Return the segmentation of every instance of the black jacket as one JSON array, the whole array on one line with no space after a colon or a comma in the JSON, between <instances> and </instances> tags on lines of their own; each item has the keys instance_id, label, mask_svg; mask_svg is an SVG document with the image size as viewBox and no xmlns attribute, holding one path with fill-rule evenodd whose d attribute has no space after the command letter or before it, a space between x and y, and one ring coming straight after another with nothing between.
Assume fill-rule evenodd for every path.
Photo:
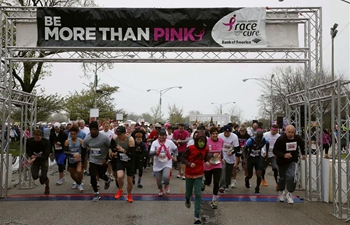
<instances>
[{"instance_id":1,"label":"black jacket","mask_svg":"<svg viewBox=\"0 0 350 225\"><path fill-rule=\"evenodd\" d=\"M295 135L293 140L289 140L285 134L282 134L276 141L274 145L273 152L275 156L276 154L277 160L277 165L280 166L284 166L288 165L292 162L298 162L299 156L299 152L300 150L302 155L305 155L304 141L302 139L299 135ZM292 158L288 159L284 158L285 153L290 153L292 154Z\"/></svg>"}]
</instances>

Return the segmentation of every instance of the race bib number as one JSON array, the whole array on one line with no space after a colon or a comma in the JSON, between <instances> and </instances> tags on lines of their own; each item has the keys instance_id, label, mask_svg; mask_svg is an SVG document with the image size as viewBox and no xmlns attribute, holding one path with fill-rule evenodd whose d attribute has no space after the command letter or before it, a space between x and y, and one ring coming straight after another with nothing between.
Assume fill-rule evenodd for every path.
<instances>
[{"instance_id":1,"label":"race bib number","mask_svg":"<svg viewBox=\"0 0 350 225\"><path fill-rule=\"evenodd\" d=\"M220 155L217 157L212 157L209 162L210 164L214 164L215 165L220 163Z\"/></svg>"},{"instance_id":2,"label":"race bib number","mask_svg":"<svg viewBox=\"0 0 350 225\"><path fill-rule=\"evenodd\" d=\"M69 159L69 163L71 164L75 164L76 163L75 158L75 157L70 156Z\"/></svg>"},{"instance_id":3,"label":"race bib number","mask_svg":"<svg viewBox=\"0 0 350 225\"><path fill-rule=\"evenodd\" d=\"M259 156L260 152L260 150L252 150L251 154L249 155L253 157Z\"/></svg>"},{"instance_id":4,"label":"race bib number","mask_svg":"<svg viewBox=\"0 0 350 225\"><path fill-rule=\"evenodd\" d=\"M221 149L225 152L231 151L233 146L229 144L224 144L223 149Z\"/></svg>"},{"instance_id":5,"label":"race bib number","mask_svg":"<svg viewBox=\"0 0 350 225\"><path fill-rule=\"evenodd\" d=\"M165 152L161 152L158 156L158 160L161 162L166 162L168 160L166 155Z\"/></svg>"},{"instance_id":6,"label":"race bib number","mask_svg":"<svg viewBox=\"0 0 350 225\"><path fill-rule=\"evenodd\" d=\"M119 159L122 161L127 162L129 159L128 155L127 155L124 153L119 153Z\"/></svg>"},{"instance_id":7,"label":"race bib number","mask_svg":"<svg viewBox=\"0 0 350 225\"><path fill-rule=\"evenodd\" d=\"M92 156L100 156L101 155L101 151L100 148L91 148L90 151Z\"/></svg>"},{"instance_id":8,"label":"race bib number","mask_svg":"<svg viewBox=\"0 0 350 225\"><path fill-rule=\"evenodd\" d=\"M62 150L62 147L60 142L56 142L55 145L55 149L58 150Z\"/></svg>"},{"instance_id":9,"label":"race bib number","mask_svg":"<svg viewBox=\"0 0 350 225\"><path fill-rule=\"evenodd\" d=\"M286 151L296 151L297 149L297 142L289 142L291 143L286 143Z\"/></svg>"}]
</instances>

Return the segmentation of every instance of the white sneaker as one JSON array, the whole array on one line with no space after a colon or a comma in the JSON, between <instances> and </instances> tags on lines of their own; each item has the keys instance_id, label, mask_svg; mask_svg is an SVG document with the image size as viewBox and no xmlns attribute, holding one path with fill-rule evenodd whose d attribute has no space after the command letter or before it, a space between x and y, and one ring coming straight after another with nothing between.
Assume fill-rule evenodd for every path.
<instances>
[{"instance_id":1,"label":"white sneaker","mask_svg":"<svg viewBox=\"0 0 350 225\"><path fill-rule=\"evenodd\" d=\"M283 192L279 191L279 200L280 202L284 202L284 197L285 199L284 194L285 194L283 190Z\"/></svg>"},{"instance_id":2,"label":"white sneaker","mask_svg":"<svg viewBox=\"0 0 350 225\"><path fill-rule=\"evenodd\" d=\"M294 203L292 195L289 191L286 196L288 204L293 204Z\"/></svg>"},{"instance_id":3,"label":"white sneaker","mask_svg":"<svg viewBox=\"0 0 350 225\"><path fill-rule=\"evenodd\" d=\"M82 184L78 185L78 190L81 192L85 191L84 190L84 188Z\"/></svg>"},{"instance_id":4,"label":"white sneaker","mask_svg":"<svg viewBox=\"0 0 350 225\"><path fill-rule=\"evenodd\" d=\"M233 188L237 187L236 186L236 182L237 184L236 180L233 180L231 186Z\"/></svg>"},{"instance_id":5,"label":"white sneaker","mask_svg":"<svg viewBox=\"0 0 350 225\"><path fill-rule=\"evenodd\" d=\"M59 178L56 183L56 185L61 185L65 182L65 178L63 177L64 178Z\"/></svg>"},{"instance_id":6,"label":"white sneaker","mask_svg":"<svg viewBox=\"0 0 350 225\"><path fill-rule=\"evenodd\" d=\"M165 185L165 189L164 187L165 190L165 193L168 194L170 194L170 189L168 184L166 187Z\"/></svg>"},{"instance_id":7,"label":"white sneaker","mask_svg":"<svg viewBox=\"0 0 350 225\"><path fill-rule=\"evenodd\" d=\"M72 189L77 189L79 185L75 182L74 182L71 188Z\"/></svg>"}]
</instances>

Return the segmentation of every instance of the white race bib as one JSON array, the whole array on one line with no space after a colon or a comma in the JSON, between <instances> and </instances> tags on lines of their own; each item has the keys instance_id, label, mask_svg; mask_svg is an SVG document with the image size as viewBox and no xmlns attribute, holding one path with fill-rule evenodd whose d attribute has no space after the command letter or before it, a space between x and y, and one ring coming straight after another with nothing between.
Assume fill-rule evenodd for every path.
<instances>
[{"instance_id":1,"label":"white race bib","mask_svg":"<svg viewBox=\"0 0 350 225\"><path fill-rule=\"evenodd\" d=\"M101 155L101 151L100 148L91 148L90 151L91 155L94 156L100 156Z\"/></svg>"},{"instance_id":2,"label":"white race bib","mask_svg":"<svg viewBox=\"0 0 350 225\"><path fill-rule=\"evenodd\" d=\"M296 151L297 149L297 142L288 142L290 143L286 143L286 151Z\"/></svg>"},{"instance_id":3,"label":"white race bib","mask_svg":"<svg viewBox=\"0 0 350 225\"><path fill-rule=\"evenodd\" d=\"M129 159L128 155L127 155L124 153L119 153L119 157L121 161L127 162Z\"/></svg>"},{"instance_id":4,"label":"white race bib","mask_svg":"<svg viewBox=\"0 0 350 225\"><path fill-rule=\"evenodd\" d=\"M259 154L261 150L252 150L250 156L254 157L259 156Z\"/></svg>"},{"instance_id":5,"label":"white race bib","mask_svg":"<svg viewBox=\"0 0 350 225\"><path fill-rule=\"evenodd\" d=\"M158 160L161 162L166 162L168 159L165 153L166 152L161 152L158 156Z\"/></svg>"},{"instance_id":6,"label":"white race bib","mask_svg":"<svg viewBox=\"0 0 350 225\"><path fill-rule=\"evenodd\" d=\"M214 164L215 165L220 163L220 155L217 157L212 157L209 162L210 164Z\"/></svg>"}]
</instances>

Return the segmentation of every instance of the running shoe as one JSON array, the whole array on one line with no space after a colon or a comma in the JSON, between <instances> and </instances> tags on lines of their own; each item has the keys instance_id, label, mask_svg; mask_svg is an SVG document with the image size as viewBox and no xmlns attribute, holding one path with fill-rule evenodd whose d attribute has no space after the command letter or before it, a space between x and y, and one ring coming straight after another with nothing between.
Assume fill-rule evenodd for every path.
<instances>
[{"instance_id":1,"label":"running shoe","mask_svg":"<svg viewBox=\"0 0 350 225\"><path fill-rule=\"evenodd\" d=\"M164 191L162 190L160 190L158 194L159 197L162 197L164 195Z\"/></svg>"},{"instance_id":2,"label":"running shoe","mask_svg":"<svg viewBox=\"0 0 350 225\"><path fill-rule=\"evenodd\" d=\"M255 188L255 195L260 195L260 189L259 188Z\"/></svg>"},{"instance_id":3,"label":"running shoe","mask_svg":"<svg viewBox=\"0 0 350 225\"><path fill-rule=\"evenodd\" d=\"M183 174L182 179L182 180L186 180L186 178Z\"/></svg>"},{"instance_id":4,"label":"running shoe","mask_svg":"<svg viewBox=\"0 0 350 225\"><path fill-rule=\"evenodd\" d=\"M143 185L140 183L138 183L137 187L139 188L143 188Z\"/></svg>"},{"instance_id":5,"label":"running shoe","mask_svg":"<svg viewBox=\"0 0 350 225\"><path fill-rule=\"evenodd\" d=\"M180 178L183 176L180 174L179 174L175 177Z\"/></svg>"},{"instance_id":6,"label":"running shoe","mask_svg":"<svg viewBox=\"0 0 350 225\"><path fill-rule=\"evenodd\" d=\"M235 188L237 183L236 180L233 180L231 186L231 188Z\"/></svg>"},{"instance_id":7,"label":"running shoe","mask_svg":"<svg viewBox=\"0 0 350 225\"><path fill-rule=\"evenodd\" d=\"M266 187L268 186L268 185L265 179L262 179L262 185Z\"/></svg>"},{"instance_id":8,"label":"running shoe","mask_svg":"<svg viewBox=\"0 0 350 225\"><path fill-rule=\"evenodd\" d=\"M203 191L205 190L205 182L204 181L202 182L201 191Z\"/></svg>"},{"instance_id":9,"label":"running shoe","mask_svg":"<svg viewBox=\"0 0 350 225\"><path fill-rule=\"evenodd\" d=\"M61 185L65 182L65 178L63 177L64 178L59 178L56 183L56 185Z\"/></svg>"},{"instance_id":10,"label":"running shoe","mask_svg":"<svg viewBox=\"0 0 350 225\"><path fill-rule=\"evenodd\" d=\"M219 190L220 193L224 193L224 188L222 187L220 187Z\"/></svg>"},{"instance_id":11,"label":"running shoe","mask_svg":"<svg viewBox=\"0 0 350 225\"><path fill-rule=\"evenodd\" d=\"M89 176L90 175L88 171L84 170L83 174L86 176Z\"/></svg>"},{"instance_id":12,"label":"running shoe","mask_svg":"<svg viewBox=\"0 0 350 225\"><path fill-rule=\"evenodd\" d=\"M230 190L227 186L224 190L224 192L229 192Z\"/></svg>"},{"instance_id":13,"label":"running shoe","mask_svg":"<svg viewBox=\"0 0 350 225\"><path fill-rule=\"evenodd\" d=\"M79 185L75 182L74 182L71 188L72 189L77 189Z\"/></svg>"},{"instance_id":14,"label":"running shoe","mask_svg":"<svg viewBox=\"0 0 350 225\"><path fill-rule=\"evenodd\" d=\"M132 203L133 203L133 199L131 194L128 194L127 197L127 202Z\"/></svg>"},{"instance_id":15,"label":"running shoe","mask_svg":"<svg viewBox=\"0 0 350 225\"><path fill-rule=\"evenodd\" d=\"M280 190L279 195L279 200L280 202L284 202L284 197L285 199L284 194L285 194L284 191L282 193Z\"/></svg>"},{"instance_id":16,"label":"running shoe","mask_svg":"<svg viewBox=\"0 0 350 225\"><path fill-rule=\"evenodd\" d=\"M81 185L77 185L79 186L77 187L80 192L83 192L84 190L83 184L79 184Z\"/></svg>"},{"instance_id":17,"label":"running shoe","mask_svg":"<svg viewBox=\"0 0 350 225\"><path fill-rule=\"evenodd\" d=\"M189 199L186 199L185 201L185 205L188 209L189 208L191 207L191 203Z\"/></svg>"},{"instance_id":18,"label":"running shoe","mask_svg":"<svg viewBox=\"0 0 350 225\"><path fill-rule=\"evenodd\" d=\"M104 188L105 190L109 189L111 181L110 177L107 182L106 180L105 183Z\"/></svg>"},{"instance_id":19,"label":"running shoe","mask_svg":"<svg viewBox=\"0 0 350 225\"><path fill-rule=\"evenodd\" d=\"M199 218L195 218L195 220L194 224L202 224L201 220Z\"/></svg>"},{"instance_id":20,"label":"running shoe","mask_svg":"<svg viewBox=\"0 0 350 225\"><path fill-rule=\"evenodd\" d=\"M114 195L115 199L119 199L121 196L123 192L123 189L119 189L115 195L115 197Z\"/></svg>"},{"instance_id":21,"label":"running shoe","mask_svg":"<svg viewBox=\"0 0 350 225\"><path fill-rule=\"evenodd\" d=\"M245 187L249 189L251 186L249 182L249 180L245 179Z\"/></svg>"},{"instance_id":22,"label":"running shoe","mask_svg":"<svg viewBox=\"0 0 350 225\"><path fill-rule=\"evenodd\" d=\"M45 188L45 190L44 194L50 194L50 189L47 185Z\"/></svg>"},{"instance_id":23,"label":"running shoe","mask_svg":"<svg viewBox=\"0 0 350 225\"><path fill-rule=\"evenodd\" d=\"M95 194L92 200L94 202L96 202L100 200L101 198L102 197L98 194Z\"/></svg>"},{"instance_id":24,"label":"running shoe","mask_svg":"<svg viewBox=\"0 0 350 225\"><path fill-rule=\"evenodd\" d=\"M211 208L213 209L217 209L217 201L212 201L210 204Z\"/></svg>"},{"instance_id":25,"label":"running shoe","mask_svg":"<svg viewBox=\"0 0 350 225\"><path fill-rule=\"evenodd\" d=\"M169 185L167 185L164 187L165 191L166 194L170 194L170 190Z\"/></svg>"},{"instance_id":26,"label":"running shoe","mask_svg":"<svg viewBox=\"0 0 350 225\"><path fill-rule=\"evenodd\" d=\"M293 204L294 202L292 195L292 193L288 192L286 196L286 197L288 204Z\"/></svg>"}]
</instances>

